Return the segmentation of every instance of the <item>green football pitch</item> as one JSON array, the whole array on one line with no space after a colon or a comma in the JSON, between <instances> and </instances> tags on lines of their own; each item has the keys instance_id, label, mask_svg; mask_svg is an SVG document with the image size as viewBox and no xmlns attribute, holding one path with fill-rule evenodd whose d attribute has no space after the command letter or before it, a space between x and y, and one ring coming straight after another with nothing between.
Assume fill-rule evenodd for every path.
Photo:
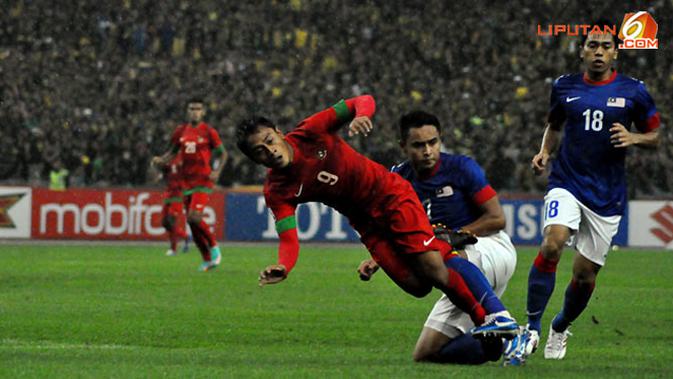
<instances>
[{"instance_id":1,"label":"green football pitch","mask_svg":"<svg viewBox=\"0 0 673 379\"><path fill-rule=\"evenodd\" d=\"M210 273L197 273L198 255L195 251L168 259L161 245L131 246L10 245L2 244L0 248L0 377L350 377L377 378L402 377L565 377L582 378L613 377L673 377L673 252L623 249L612 253L599 277L594 296L586 311L573 326L565 361L545 361L540 350L522 367L502 367L498 362L476 367L413 363L410 355L426 316L440 294L436 291L422 300L403 293L380 271L371 282L360 282L355 273L358 263L367 256L362 247L304 245L296 268L286 282L261 288L256 284L259 270L275 261L274 245L223 246L222 265ZM503 300L517 319L524 322L527 272L537 249L520 247L518 267ZM567 250L558 271L556 290L543 321L545 334L551 317L559 309L568 279L572 253Z\"/></svg>"}]
</instances>

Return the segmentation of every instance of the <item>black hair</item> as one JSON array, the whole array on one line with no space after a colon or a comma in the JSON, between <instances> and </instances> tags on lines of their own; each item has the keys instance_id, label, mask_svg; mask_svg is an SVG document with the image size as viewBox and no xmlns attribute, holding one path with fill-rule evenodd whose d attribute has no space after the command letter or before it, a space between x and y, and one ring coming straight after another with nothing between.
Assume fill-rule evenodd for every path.
<instances>
[{"instance_id":1,"label":"black hair","mask_svg":"<svg viewBox=\"0 0 673 379\"><path fill-rule=\"evenodd\" d=\"M264 117L253 117L242 121L238 125L235 132L237 146L248 158L252 159L251 152L249 148L248 141L249 136L256 133L260 127L265 127L273 129L277 127L268 119Z\"/></svg>"},{"instance_id":2,"label":"black hair","mask_svg":"<svg viewBox=\"0 0 673 379\"><path fill-rule=\"evenodd\" d=\"M590 24L591 28L587 30L587 33L582 35L581 38L580 47L584 47L589 35L589 33L593 27L597 26L605 32L606 28L615 29L615 34L612 35L613 43L616 50L619 44L618 32L616 24L605 18L599 18Z\"/></svg>"},{"instance_id":3,"label":"black hair","mask_svg":"<svg viewBox=\"0 0 673 379\"><path fill-rule=\"evenodd\" d=\"M409 135L409 130L412 128L419 128L425 125L434 125L439 133L441 133L441 126L438 118L434 115L424 111L416 110L403 115L399 121L400 143L405 143Z\"/></svg>"},{"instance_id":4,"label":"black hair","mask_svg":"<svg viewBox=\"0 0 673 379\"><path fill-rule=\"evenodd\" d=\"M189 98L185 105L188 105L194 103L205 104L204 99L201 97L195 97L197 96Z\"/></svg>"}]
</instances>

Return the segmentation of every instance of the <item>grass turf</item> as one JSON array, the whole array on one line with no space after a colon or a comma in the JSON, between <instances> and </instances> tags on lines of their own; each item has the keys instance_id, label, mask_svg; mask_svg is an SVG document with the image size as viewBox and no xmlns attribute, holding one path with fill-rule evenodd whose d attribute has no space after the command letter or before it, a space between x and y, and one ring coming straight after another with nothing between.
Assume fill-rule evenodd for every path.
<instances>
[{"instance_id":1,"label":"grass turf","mask_svg":"<svg viewBox=\"0 0 673 379\"><path fill-rule=\"evenodd\" d=\"M381 272L370 283L359 282L354 271L366 254L363 248L305 246L292 276L281 284L259 288L256 280L259 269L275 261L274 246L223 247L222 266L210 273L197 273L198 259L195 251L172 258L164 257L162 248L146 246L62 246L0 245L0 377L432 377L452 375L478 377L673 377L670 365L673 347L673 252L624 250L612 252L598 282L591 304L574 326L565 361L544 361L541 351L532 356L525 367L502 367L497 363L473 367L412 363L411 352L426 316L440 293L436 292L420 300L403 293ZM503 300L518 319L524 321L527 273L536 249L520 248L518 267ZM571 252L567 250L558 271L557 287L543 322L545 334L552 316L559 309L570 272Z\"/></svg>"}]
</instances>

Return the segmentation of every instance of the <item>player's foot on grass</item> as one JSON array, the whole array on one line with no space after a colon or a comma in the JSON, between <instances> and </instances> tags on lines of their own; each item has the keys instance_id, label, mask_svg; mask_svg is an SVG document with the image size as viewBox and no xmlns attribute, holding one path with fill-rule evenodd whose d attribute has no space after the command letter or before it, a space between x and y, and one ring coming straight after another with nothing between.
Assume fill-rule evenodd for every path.
<instances>
[{"instance_id":1,"label":"player's foot on grass","mask_svg":"<svg viewBox=\"0 0 673 379\"><path fill-rule=\"evenodd\" d=\"M520 327L518 334L512 339L506 343L503 355L504 360L503 363L504 366L521 366L525 364L526 360L530 353L527 353L528 349L531 345L532 341L536 336L539 342L539 337L536 331L530 331L527 326L525 327Z\"/></svg>"},{"instance_id":2,"label":"player's foot on grass","mask_svg":"<svg viewBox=\"0 0 673 379\"><path fill-rule=\"evenodd\" d=\"M567 328L564 332L556 332L550 325L549 335L545 347L544 351L544 355L545 359L553 359L560 360L564 358L566 354L567 341L568 337L572 335Z\"/></svg>"},{"instance_id":3,"label":"player's foot on grass","mask_svg":"<svg viewBox=\"0 0 673 379\"><path fill-rule=\"evenodd\" d=\"M500 336L506 339L512 339L519 333L519 327L515 319L510 316L509 312L505 311L495 313L487 315L483 324L470 330L470 333L477 338L484 336Z\"/></svg>"},{"instance_id":4,"label":"player's foot on grass","mask_svg":"<svg viewBox=\"0 0 673 379\"><path fill-rule=\"evenodd\" d=\"M220 264L221 260L221 252L219 246L213 246L210 251L211 255L211 262L215 264L216 266Z\"/></svg>"},{"instance_id":5,"label":"player's foot on grass","mask_svg":"<svg viewBox=\"0 0 673 379\"><path fill-rule=\"evenodd\" d=\"M221 260L221 254L220 250L218 246L213 246L210 251L211 255L211 257L210 261L205 261L199 266L199 270L204 272L209 271L215 268L220 264Z\"/></svg>"},{"instance_id":6,"label":"player's foot on grass","mask_svg":"<svg viewBox=\"0 0 673 379\"><path fill-rule=\"evenodd\" d=\"M165 254L165 255L170 257L171 256L175 256L176 254L176 252L174 250L170 249L168 249Z\"/></svg>"},{"instance_id":7,"label":"player's foot on grass","mask_svg":"<svg viewBox=\"0 0 673 379\"><path fill-rule=\"evenodd\" d=\"M525 347L524 355L527 357L533 354L537 349L539 345L540 337L538 331L530 328L531 327L527 324L525 328L528 332L529 336L526 342Z\"/></svg>"}]
</instances>

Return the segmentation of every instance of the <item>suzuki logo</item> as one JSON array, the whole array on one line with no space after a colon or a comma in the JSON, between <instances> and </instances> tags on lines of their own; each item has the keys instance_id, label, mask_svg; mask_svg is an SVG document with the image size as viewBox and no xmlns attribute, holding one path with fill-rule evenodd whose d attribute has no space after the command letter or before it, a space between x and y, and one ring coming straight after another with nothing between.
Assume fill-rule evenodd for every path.
<instances>
[{"instance_id":1,"label":"suzuki logo","mask_svg":"<svg viewBox=\"0 0 673 379\"><path fill-rule=\"evenodd\" d=\"M668 204L657 211L649 216L656 221L659 225L659 227L653 228L649 231L666 244L673 241L673 207Z\"/></svg>"}]
</instances>

